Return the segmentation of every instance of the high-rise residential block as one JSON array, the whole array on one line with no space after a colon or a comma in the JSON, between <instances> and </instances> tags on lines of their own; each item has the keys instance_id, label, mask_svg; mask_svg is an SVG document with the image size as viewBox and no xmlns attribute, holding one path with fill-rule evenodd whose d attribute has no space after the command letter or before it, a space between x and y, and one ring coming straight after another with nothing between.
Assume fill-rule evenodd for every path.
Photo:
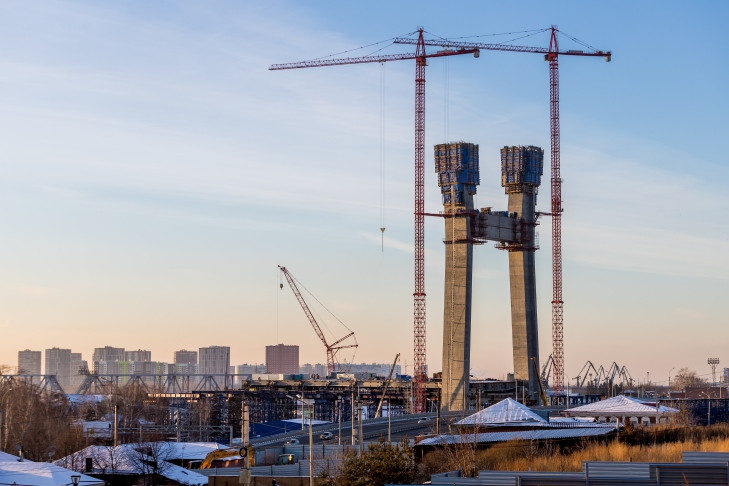
<instances>
[{"instance_id":1,"label":"high-rise residential block","mask_svg":"<svg viewBox=\"0 0 729 486\"><path fill-rule=\"evenodd\" d=\"M133 351L124 351L124 361L141 362L151 362L151 351L143 350L140 350Z\"/></svg>"},{"instance_id":2,"label":"high-rise residential block","mask_svg":"<svg viewBox=\"0 0 729 486\"><path fill-rule=\"evenodd\" d=\"M57 380L61 386L65 389L70 387L71 367L71 350L69 349L53 348L45 350L45 375L55 375Z\"/></svg>"},{"instance_id":3,"label":"high-rise residential block","mask_svg":"<svg viewBox=\"0 0 729 486\"><path fill-rule=\"evenodd\" d=\"M84 373L88 372L88 364L82 357L82 353L76 353L72 352L70 356L70 386L69 393L74 393L83 382L85 377Z\"/></svg>"},{"instance_id":4,"label":"high-rise residential block","mask_svg":"<svg viewBox=\"0 0 729 486\"><path fill-rule=\"evenodd\" d=\"M273 373L286 374L299 374L299 346L295 345L289 345L279 344L266 346L266 373L273 374Z\"/></svg>"},{"instance_id":5,"label":"high-rise residential block","mask_svg":"<svg viewBox=\"0 0 729 486\"><path fill-rule=\"evenodd\" d=\"M41 363L42 355L41 351L34 351L27 349L18 352L18 374L30 374L41 375Z\"/></svg>"},{"instance_id":6,"label":"high-rise residential block","mask_svg":"<svg viewBox=\"0 0 729 486\"><path fill-rule=\"evenodd\" d=\"M193 365L198 363L198 351L183 350L174 351L174 364L180 364Z\"/></svg>"},{"instance_id":7,"label":"high-rise residential block","mask_svg":"<svg viewBox=\"0 0 729 486\"><path fill-rule=\"evenodd\" d=\"M228 375L230 364L230 347L226 346L212 346L199 348L199 368L201 374L210 375Z\"/></svg>"},{"instance_id":8,"label":"high-rise residential block","mask_svg":"<svg viewBox=\"0 0 729 486\"><path fill-rule=\"evenodd\" d=\"M93 370L95 373L104 374L109 372L102 372L101 368L109 370L109 366L100 364L105 362L110 363L117 362L125 360L125 352L124 348L117 348L109 346L106 346L102 348L95 348L93 354L92 360L93 366ZM109 365L114 369L115 365ZM113 372L108 374L114 374Z\"/></svg>"}]
</instances>

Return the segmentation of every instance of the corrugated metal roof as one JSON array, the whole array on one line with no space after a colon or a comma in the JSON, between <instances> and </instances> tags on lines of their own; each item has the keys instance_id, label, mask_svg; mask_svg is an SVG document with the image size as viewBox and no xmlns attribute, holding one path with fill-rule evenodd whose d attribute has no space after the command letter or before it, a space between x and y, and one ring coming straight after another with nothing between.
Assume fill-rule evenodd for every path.
<instances>
[{"instance_id":1,"label":"corrugated metal roof","mask_svg":"<svg viewBox=\"0 0 729 486\"><path fill-rule=\"evenodd\" d=\"M481 433L473 434L442 435L425 439L419 442L418 445L427 445L431 446L448 444L471 443L481 443L504 442L511 440L538 440L561 439L584 437L591 437L609 434L616 429L612 426L605 426L603 427L567 428L554 428L516 431L492 432Z\"/></svg>"},{"instance_id":2,"label":"corrugated metal roof","mask_svg":"<svg viewBox=\"0 0 729 486\"><path fill-rule=\"evenodd\" d=\"M590 478L622 478L647 479L651 479L651 470L650 463L644 462L625 462L603 461L585 461L583 464L583 472Z\"/></svg>"},{"instance_id":3,"label":"corrugated metal roof","mask_svg":"<svg viewBox=\"0 0 729 486\"><path fill-rule=\"evenodd\" d=\"M684 451L682 454L682 462L690 464L703 463L729 463L729 452L713 452L691 451Z\"/></svg>"}]
</instances>

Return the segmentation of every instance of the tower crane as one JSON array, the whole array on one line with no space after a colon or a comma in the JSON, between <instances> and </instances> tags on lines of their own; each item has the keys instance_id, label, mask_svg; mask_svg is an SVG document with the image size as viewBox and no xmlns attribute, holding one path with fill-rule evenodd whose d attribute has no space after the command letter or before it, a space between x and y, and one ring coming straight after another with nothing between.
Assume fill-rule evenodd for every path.
<instances>
[{"instance_id":1,"label":"tower crane","mask_svg":"<svg viewBox=\"0 0 729 486\"><path fill-rule=\"evenodd\" d=\"M479 56L479 48L461 48L438 51L427 55L423 38L423 29L419 27L415 53L410 53L356 57L321 59L292 63L271 65L268 70L280 70L366 63L381 63L402 60L415 60L416 69L415 76L415 144L414 168L415 172L414 211L415 228L414 233L414 394L414 412L419 413L425 411L425 384L427 379L426 352L426 323L424 269L424 178L425 104L425 67L429 58L468 54Z\"/></svg>"},{"instance_id":2,"label":"tower crane","mask_svg":"<svg viewBox=\"0 0 729 486\"><path fill-rule=\"evenodd\" d=\"M561 216L563 209L561 203L560 144L559 103L559 79L558 60L559 56L574 56L603 57L608 63L611 59L611 52L592 49L559 51L557 35L558 30L554 25L544 31L552 31L548 48L522 46L514 45L480 43L453 41L446 39L425 40L420 37L417 41L410 38L395 38L393 43L435 46L453 49L476 49L543 54L544 60L549 62L550 112L551 170L551 209L552 223L552 270L553 284L552 307L552 342L553 346L552 357L554 366L553 387L557 395L563 391L564 383L563 315L562 275L561 224Z\"/></svg>"},{"instance_id":3,"label":"tower crane","mask_svg":"<svg viewBox=\"0 0 729 486\"><path fill-rule=\"evenodd\" d=\"M330 375L336 372L336 362L335 360L337 352L342 349L358 347L353 331L351 331L343 337L330 344L329 344L320 327L299 289L294 278L286 268L279 265L278 267L284 276L315 331L317 335L324 345L326 349L327 361L327 371ZM340 344L351 337L354 340L354 344Z\"/></svg>"}]
</instances>

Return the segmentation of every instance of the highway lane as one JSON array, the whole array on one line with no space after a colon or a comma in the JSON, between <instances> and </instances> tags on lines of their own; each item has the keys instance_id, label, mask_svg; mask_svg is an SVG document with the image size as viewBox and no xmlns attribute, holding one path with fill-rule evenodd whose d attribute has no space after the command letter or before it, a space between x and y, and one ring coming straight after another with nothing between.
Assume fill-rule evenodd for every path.
<instances>
[{"instance_id":1,"label":"highway lane","mask_svg":"<svg viewBox=\"0 0 729 486\"><path fill-rule=\"evenodd\" d=\"M390 428L391 441L399 441L406 437L411 439L417 435L436 434L436 413L393 416L389 421L387 417L362 421L363 436L365 442L382 438L386 440ZM301 445L308 445L309 441L308 425L304 430L298 429L281 434L253 439L250 444L257 448L282 446L287 440L297 439ZM322 442L334 445L339 444L340 428L339 422L313 426L313 442L317 444ZM351 422L341 422L341 445L349 445L353 443ZM449 423L453 423L463 417L464 413L447 413L441 419L441 433L447 432ZM333 432L333 439L321 441L320 434L323 432ZM358 435L358 424L355 423L355 436Z\"/></svg>"}]
</instances>

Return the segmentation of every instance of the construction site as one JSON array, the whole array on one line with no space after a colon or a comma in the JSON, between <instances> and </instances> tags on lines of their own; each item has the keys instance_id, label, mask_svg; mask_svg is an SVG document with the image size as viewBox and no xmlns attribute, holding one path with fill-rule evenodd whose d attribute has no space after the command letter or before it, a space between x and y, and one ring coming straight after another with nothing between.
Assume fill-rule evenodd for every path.
<instances>
[{"instance_id":1,"label":"construction site","mask_svg":"<svg viewBox=\"0 0 729 486\"><path fill-rule=\"evenodd\" d=\"M473 246L492 241L508 254L511 303L513 370L508 381L513 383L513 391L520 390L524 401L535 404L566 403L564 367L561 224L562 209L560 161L559 84L558 59L563 56L596 57L611 61L611 52L599 50L559 50L557 30L554 26L543 31L550 34L548 48L453 41L446 39L426 39L422 27L411 36L394 38L393 43L415 45L415 53L343 58L326 58L296 63L271 65L270 70L281 70L411 60L415 61L414 210L413 363L412 412L425 412L430 399L430 384L438 383L440 409L451 411L464 411L474 406L474 397L479 394L470 383L471 328L473 288ZM437 144L434 150L435 169L442 198L443 211L436 214L426 213L424 208L425 178L425 86L426 68L429 59L467 54L479 57L481 51L487 50L540 54L548 64L550 156L550 212L537 212L537 195L543 173L544 149L532 146L505 146L501 151L501 184L508 198L506 210L474 207L473 198L480 181L478 144L464 142ZM430 380L426 373L424 227L426 215L444 219L445 256L442 369L436 382ZM538 246L535 236L535 228L541 216L550 216L552 225L552 351L547 366L540 367L536 288L535 257ZM442 49L432 53L425 52L430 45ZM330 348L320 334L329 354Z\"/></svg>"},{"instance_id":2,"label":"construction site","mask_svg":"<svg viewBox=\"0 0 729 486\"><path fill-rule=\"evenodd\" d=\"M404 376L361 377L347 374L346 362L340 364L338 353L358 347L354 331L350 329L333 341L326 338L300 289L301 285L283 265L278 268L290 288L326 351L327 378L287 377L275 380L209 375L196 377L171 375L135 376L127 386L137 386L151 397L178 402L211 401L220 410L218 424L228 423L225 402L239 398L250 405L251 422L260 423L289 418L297 414L295 395L313 400L313 415L320 420L348 420L357 408L361 417L375 418L381 414L384 400L388 414L423 413L439 411L464 412L510 396L526 404L557 405L569 403L564 365L562 270L560 128L558 60L563 57L593 57L611 61L610 50L560 50L556 26L539 31L549 35L548 47L463 42L441 38L427 38L421 27L409 36L391 39L394 45L415 45L415 53L338 58L326 57L311 61L271 65L272 71L368 63L414 61L414 222L412 375ZM547 63L549 95L549 163L549 211L537 210L537 198L544 173L545 149L526 143L522 146L504 146L499 153L483 154L487 163L501 163L501 184L507 197L505 208L474 207L474 196L481 181L479 144L462 141L441 143L434 146L434 167L443 208L439 213L425 212L425 190L436 192L436 187L425 187L425 78L429 60L466 54L479 58L481 51L491 51L536 54ZM507 380L470 379L472 299L486 289L473 289L474 246L491 242L508 257L513 362L498 365L509 372ZM428 376L426 361L425 227L425 218L442 219L445 260L441 370ZM546 218L550 218L552 274L551 354L545 361L539 353L535 260L539 247L534 228ZM111 393L124 377L89 373L78 393L86 394ZM611 390L633 387L626 369L617 366L594 378L603 380ZM42 386L53 386L53 377L40 377Z\"/></svg>"}]
</instances>

